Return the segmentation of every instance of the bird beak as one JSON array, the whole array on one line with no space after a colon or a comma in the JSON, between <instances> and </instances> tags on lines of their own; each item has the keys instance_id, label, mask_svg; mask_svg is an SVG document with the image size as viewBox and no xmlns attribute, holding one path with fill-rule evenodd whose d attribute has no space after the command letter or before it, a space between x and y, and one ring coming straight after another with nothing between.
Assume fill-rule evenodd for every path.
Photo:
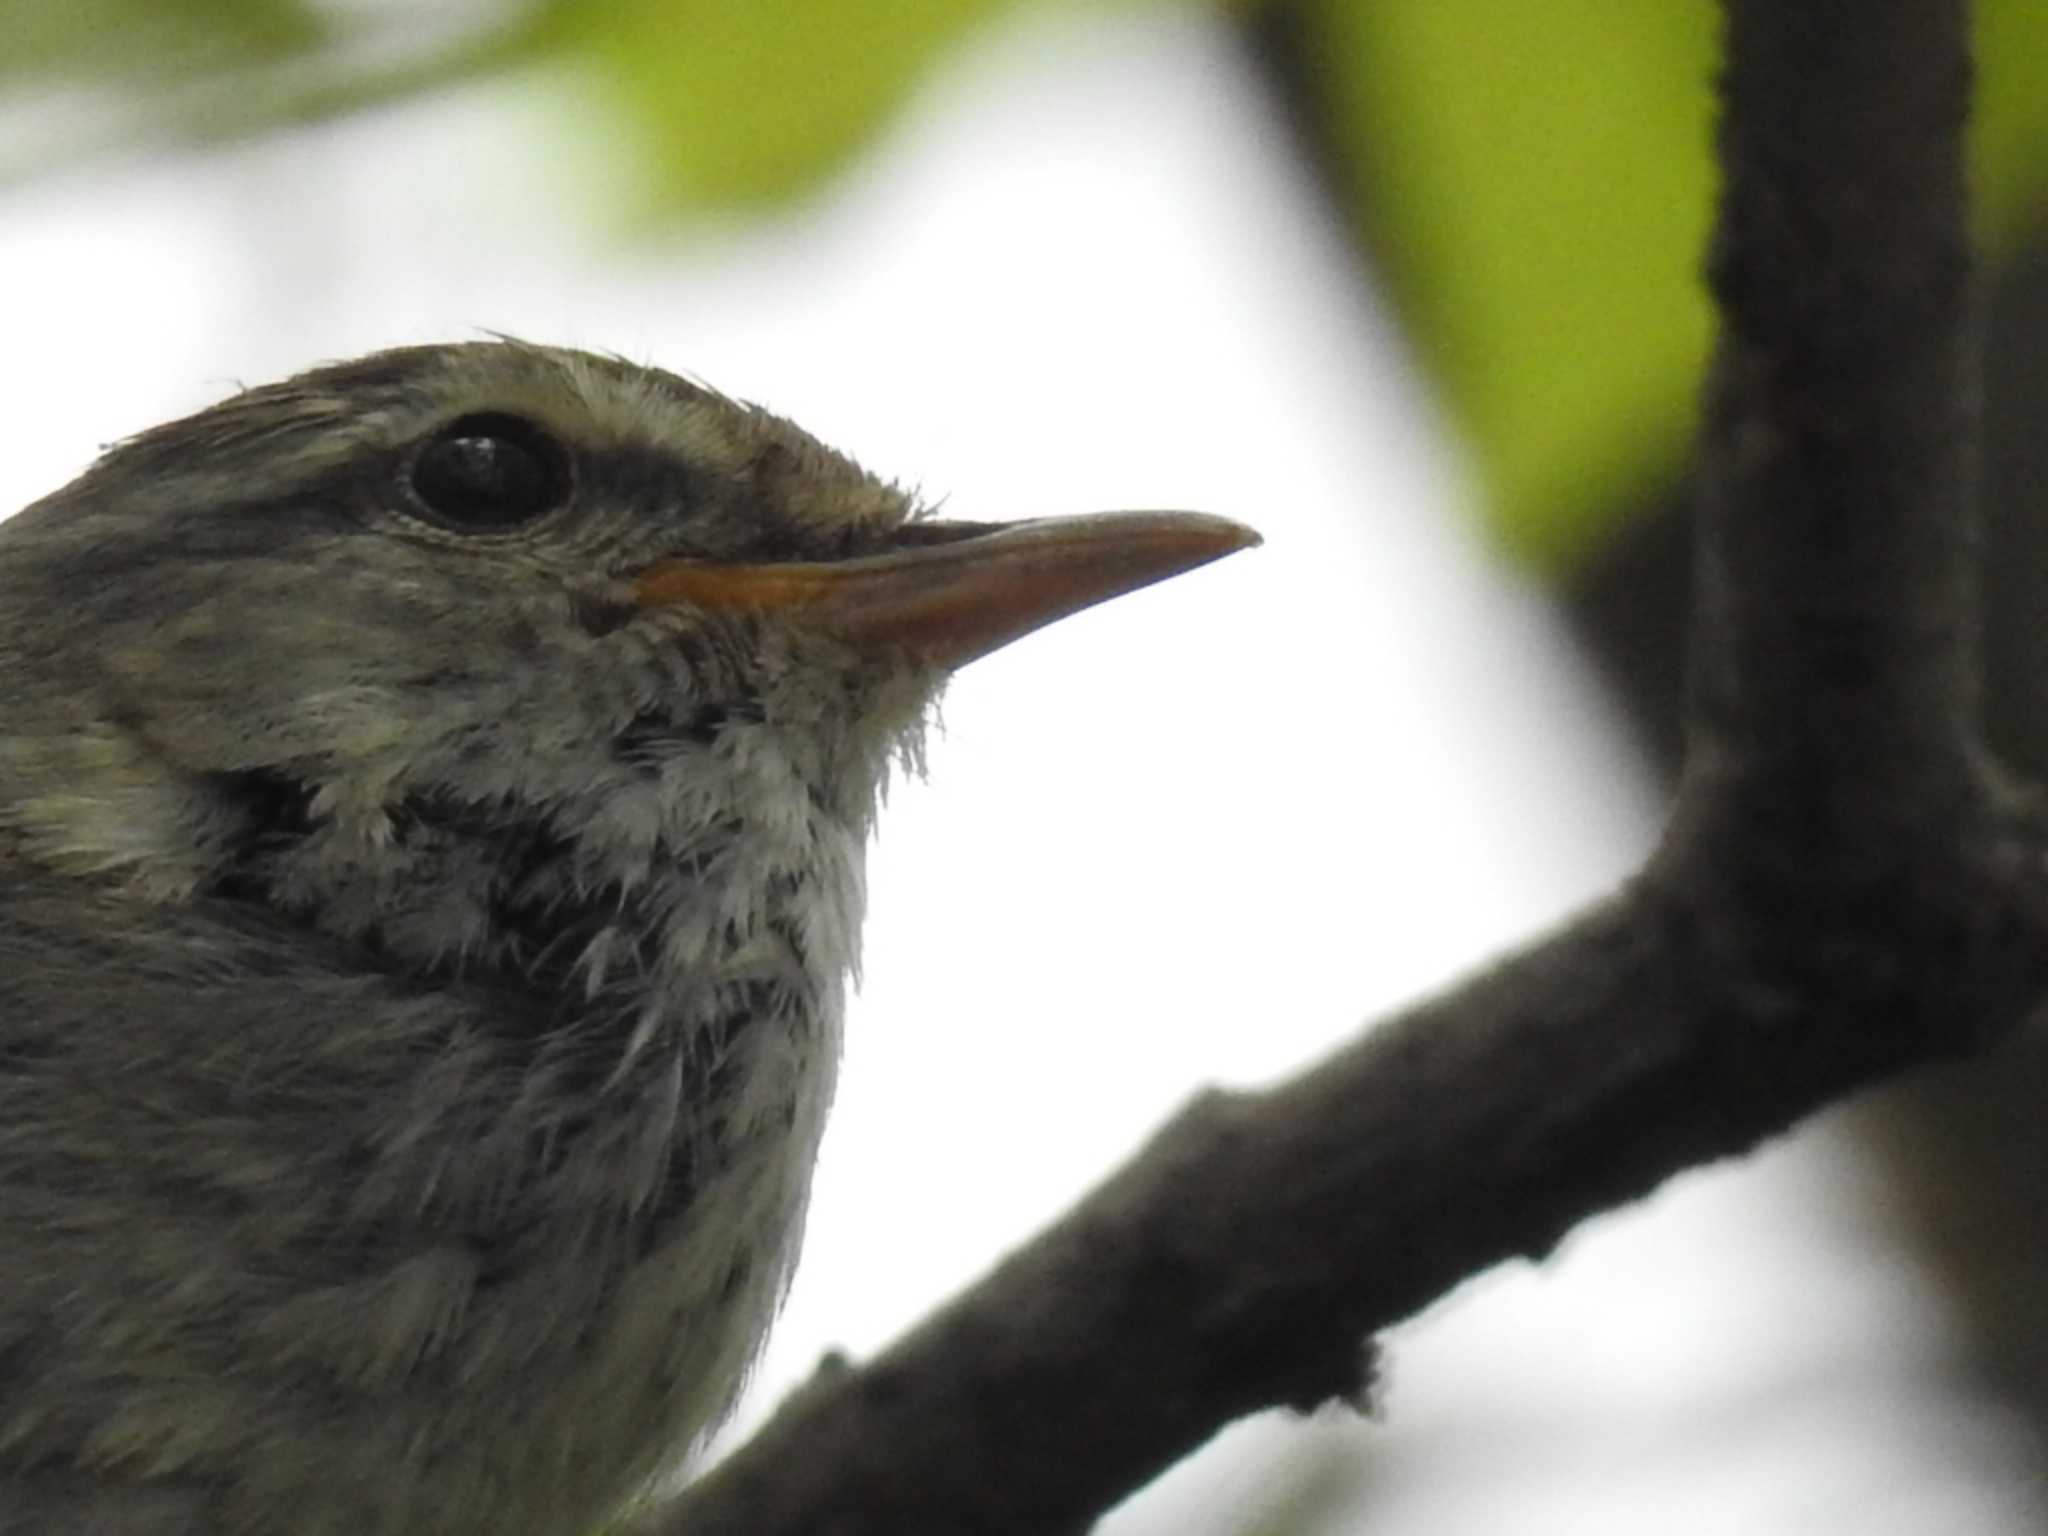
<instances>
[{"instance_id":1,"label":"bird beak","mask_svg":"<svg viewBox=\"0 0 2048 1536\"><path fill-rule=\"evenodd\" d=\"M897 530L899 546L885 553L836 561L733 564L677 558L661 561L641 572L634 585L635 602L644 607L688 605L708 610L771 613L831 630L860 646L904 652L936 667L957 668L1057 619L1262 542L1256 531L1221 517L1185 512L1128 512L1003 524L912 522Z\"/></svg>"}]
</instances>

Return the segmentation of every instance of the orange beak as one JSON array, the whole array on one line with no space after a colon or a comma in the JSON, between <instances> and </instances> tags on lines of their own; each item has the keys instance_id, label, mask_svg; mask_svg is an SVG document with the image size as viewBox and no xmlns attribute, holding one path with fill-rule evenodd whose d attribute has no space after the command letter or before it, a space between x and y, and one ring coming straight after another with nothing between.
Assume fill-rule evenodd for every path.
<instances>
[{"instance_id":1,"label":"orange beak","mask_svg":"<svg viewBox=\"0 0 2048 1536\"><path fill-rule=\"evenodd\" d=\"M1059 618L1262 542L1255 530L1219 517L1185 512L1132 512L992 525L932 522L906 524L899 532L901 547L884 554L827 562L728 564L679 558L658 562L641 573L634 584L634 600L644 607L684 604L710 610L773 613L833 631L859 646L902 651L930 665L955 669Z\"/></svg>"}]
</instances>

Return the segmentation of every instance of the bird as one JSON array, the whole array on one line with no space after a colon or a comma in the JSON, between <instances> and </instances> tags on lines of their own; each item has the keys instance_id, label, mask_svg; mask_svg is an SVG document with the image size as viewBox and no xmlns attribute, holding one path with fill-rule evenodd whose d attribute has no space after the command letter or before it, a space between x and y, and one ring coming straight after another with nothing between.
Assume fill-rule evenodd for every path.
<instances>
[{"instance_id":1,"label":"bird","mask_svg":"<svg viewBox=\"0 0 2048 1536\"><path fill-rule=\"evenodd\" d=\"M615 357L498 338L385 350L257 387L111 446L79 479L0 523L0 1534L410 1536L590 1532L629 1509L727 1414L789 1281L833 1083L864 906L863 856L889 776L915 766L935 699L959 667L1061 616L1257 543L1250 528L1202 513L1115 513L999 524L950 521L778 416L684 376Z\"/></svg>"}]
</instances>

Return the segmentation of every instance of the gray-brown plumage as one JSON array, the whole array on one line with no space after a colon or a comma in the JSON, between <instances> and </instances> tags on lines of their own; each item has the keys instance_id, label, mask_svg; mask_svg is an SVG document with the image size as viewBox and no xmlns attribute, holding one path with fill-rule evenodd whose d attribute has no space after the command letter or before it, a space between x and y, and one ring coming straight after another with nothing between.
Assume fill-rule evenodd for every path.
<instances>
[{"instance_id":1,"label":"gray-brown plumage","mask_svg":"<svg viewBox=\"0 0 2048 1536\"><path fill-rule=\"evenodd\" d=\"M1234 524L1169 514L992 529L917 519L908 499L777 418L666 374L586 355L500 342L387 352L256 390L116 447L77 482L0 526L0 1533L582 1533L619 1507L725 1412L788 1279L835 1069L845 979L856 958L864 844L890 761L909 752L945 673L1034 625L1247 543Z\"/></svg>"}]
</instances>

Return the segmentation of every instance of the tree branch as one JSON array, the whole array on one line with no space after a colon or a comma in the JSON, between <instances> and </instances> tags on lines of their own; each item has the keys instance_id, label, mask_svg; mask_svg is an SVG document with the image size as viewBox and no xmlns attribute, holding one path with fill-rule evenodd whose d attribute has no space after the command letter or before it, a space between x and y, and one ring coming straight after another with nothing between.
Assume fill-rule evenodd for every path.
<instances>
[{"instance_id":1,"label":"tree branch","mask_svg":"<svg viewBox=\"0 0 2048 1536\"><path fill-rule=\"evenodd\" d=\"M1315 1070L1270 1092L1203 1096L1073 1212L868 1366L818 1381L658 1520L676 1536L1071 1532L1243 1413L1357 1396L1370 1379L1369 1337L1502 1258L1543 1254L1574 1224L1701 1162L1741 1152L1862 1083L1993 1040L2037 1008L2048 966L2047 820L1988 766L1977 743L1977 625L1970 498L1975 416L1961 148L1968 69L1963 0L1727 0L1722 207L1710 269L1724 330L1708 393L1689 757L1684 787L1662 848L1622 894L1547 940L1369 1033Z\"/></svg>"},{"instance_id":2,"label":"tree branch","mask_svg":"<svg viewBox=\"0 0 2048 1536\"><path fill-rule=\"evenodd\" d=\"M1962 154L1969 72L1963 3L1858 5L1852 0L1731 0L1719 144L1725 185L1708 268L1723 322L1718 364L1709 388L1701 472L1691 745L1768 757L1772 776L1840 786L1907 764L1918 781L1939 762L1962 781L1979 727L1974 483L1977 406Z\"/></svg>"}]
</instances>

